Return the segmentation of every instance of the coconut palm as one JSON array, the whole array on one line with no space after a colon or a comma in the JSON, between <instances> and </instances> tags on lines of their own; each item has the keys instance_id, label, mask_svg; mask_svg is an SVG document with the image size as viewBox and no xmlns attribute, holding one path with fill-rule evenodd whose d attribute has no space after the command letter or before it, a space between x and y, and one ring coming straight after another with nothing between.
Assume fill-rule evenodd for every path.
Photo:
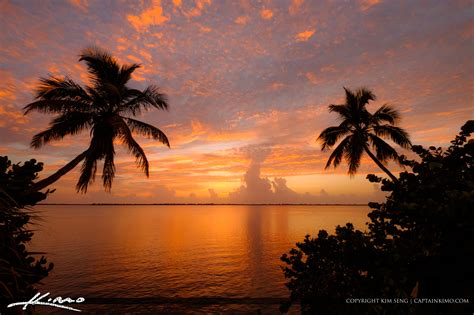
<instances>
[{"instance_id":1,"label":"coconut palm","mask_svg":"<svg viewBox=\"0 0 474 315\"><path fill-rule=\"evenodd\" d=\"M366 106L370 101L374 101L376 97L370 90L362 88L354 92L345 88L346 98L345 104L339 105L329 105L329 111L337 113L341 119L341 123L337 126L330 127L321 132L318 139L322 144L322 151L331 149L339 140L343 139L332 152L326 164L326 169L333 165L336 167L340 164L343 156L349 165L348 173L352 176L356 173L360 165L361 157L364 151L393 181L397 181L396 177L385 167L384 163L391 159L398 160L398 153L388 144L381 137L389 139L403 148L409 148L411 144L408 133L403 129L396 126L400 116L398 112L391 106L386 104L380 107L376 112L372 114L367 111ZM370 147L375 151L375 155L371 152Z\"/></svg>"},{"instance_id":2,"label":"coconut palm","mask_svg":"<svg viewBox=\"0 0 474 315\"><path fill-rule=\"evenodd\" d=\"M168 109L167 97L160 92L156 86L149 86L142 91L132 88L127 85L131 78L132 73L141 66L137 64L121 65L108 53L95 48L83 50L78 61L85 61L90 77L90 85L83 87L69 78L61 78L53 76L42 78L36 92L36 101L25 106L25 114L35 111L57 115L50 123L49 128L35 135L30 143L35 150L52 141L61 140L68 135L75 135L86 130L90 130L90 142L88 148L70 162L50 176L35 183L32 188L37 191L49 186L71 170L82 161L79 180L76 187L77 191L86 192L89 184L94 181L98 162L103 160L102 182L106 190L110 191L115 173L114 159L115 155L114 144L117 140L122 142L136 159L137 166L149 177L149 164L144 151L133 137L133 133L144 135L159 141L169 147L168 137L159 129L151 125L132 118L143 111L154 108L163 110Z\"/></svg>"}]
</instances>

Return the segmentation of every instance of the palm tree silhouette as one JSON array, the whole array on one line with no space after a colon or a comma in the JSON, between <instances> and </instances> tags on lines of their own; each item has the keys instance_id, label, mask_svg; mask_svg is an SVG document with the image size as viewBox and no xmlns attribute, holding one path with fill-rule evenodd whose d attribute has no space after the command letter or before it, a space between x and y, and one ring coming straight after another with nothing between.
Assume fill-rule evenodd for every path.
<instances>
[{"instance_id":1,"label":"palm tree silhouette","mask_svg":"<svg viewBox=\"0 0 474 315\"><path fill-rule=\"evenodd\" d=\"M151 125L131 118L141 112L154 108L163 110L168 109L167 97L159 92L156 86L149 86L142 91L128 87L127 84L135 70L141 66L137 64L121 65L108 53L96 48L90 48L83 51L80 55L79 61L84 61L87 66L91 82L89 86L82 87L69 78L62 78L51 76L47 78L42 78L36 92L36 101L25 106L25 114L34 111L57 114L46 130L35 135L30 143L35 150L54 140L60 140L69 135L74 135L89 129L91 137L89 147L70 162L50 176L37 182L32 186L32 190L38 191L52 184L83 161L79 179L76 188L78 192L86 192L89 184L94 182L98 161L104 160L102 178L106 191L110 191L115 173L114 156L115 156L114 141L119 140L126 145L130 153L136 157L137 166L149 177L149 164L144 151L132 136L132 132L147 136L159 141L169 147L168 137L159 129Z\"/></svg>"},{"instance_id":2,"label":"palm tree silhouette","mask_svg":"<svg viewBox=\"0 0 474 315\"><path fill-rule=\"evenodd\" d=\"M322 151L331 149L339 140L345 137L334 150L327 161L326 169L333 164L336 168L344 157L349 165L348 172L351 176L355 174L359 167L362 154L365 151L372 159L394 182L398 180L383 164L390 159L397 160L398 156L396 151L380 137L388 138L403 148L409 148L411 144L408 133L403 129L396 126L399 119L399 113L392 107L386 104L380 107L376 112L372 114L367 111L366 106L371 100L375 100L376 96L368 89L358 89L355 93L348 89L344 88L346 95L346 100L345 104L339 105L329 105L329 111L337 113L340 117L342 121L338 126L329 127L322 131L317 140L322 143ZM375 151L376 155L371 152L369 148L370 144Z\"/></svg>"}]
</instances>

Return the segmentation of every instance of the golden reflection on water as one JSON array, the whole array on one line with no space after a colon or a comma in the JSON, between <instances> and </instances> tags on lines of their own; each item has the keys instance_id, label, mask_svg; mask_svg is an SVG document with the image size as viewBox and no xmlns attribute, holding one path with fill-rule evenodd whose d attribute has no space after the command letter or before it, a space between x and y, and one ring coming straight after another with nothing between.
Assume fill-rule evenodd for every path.
<instances>
[{"instance_id":1,"label":"golden reflection on water","mask_svg":"<svg viewBox=\"0 0 474 315\"><path fill-rule=\"evenodd\" d=\"M343 225L350 220L358 229L365 229L368 207L328 206L217 206L39 206L43 219L34 238L33 249L48 252L47 258L56 264L54 270L45 281L44 291L50 291L57 295L80 294L84 296L111 297L179 296L184 297L213 296L238 297L287 297L279 258L307 234L316 235L320 229L327 229L332 232L337 224Z\"/></svg>"}]
</instances>

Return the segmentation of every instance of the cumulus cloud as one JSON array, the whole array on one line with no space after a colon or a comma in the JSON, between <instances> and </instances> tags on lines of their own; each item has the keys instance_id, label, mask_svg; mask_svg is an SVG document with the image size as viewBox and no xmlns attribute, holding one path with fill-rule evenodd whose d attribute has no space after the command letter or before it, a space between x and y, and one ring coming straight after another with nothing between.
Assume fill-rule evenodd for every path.
<instances>
[{"instance_id":1,"label":"cumulus cloud","mask_svg":"<svg viewBox=\"0 0 474 315\"><path fill-rule=\"evenodd\" d=\"M237 24L242 25L246 25L248 23L249 19L249 17L247 16L239 16L233 21Z\"/></svg>"},{"instance_id":2,"label":"cumulus cloud","mask_svg":"<svg viewBox=\"0 0 474 315\"><path fill-rule=\"evenodd\" d=\"M375 6L381 3L381 0L361 0L360 3L360 8L362 11L366 11L367 10L374 6Z\"/></svg>"},{"instance_id":3,"label":"cumulus cloud","mask_svg":"<svg viewBox=\"0 0 474 315\"><path fill-rule=\"evenodd\" d=\"M312 83L310 84L318 84L320 82L317 77L315 73L308 71L305 75L307 79Z\"/></svg>"},{"instance_id":4,"label":"cumulus cloud","mask_svg":"<svg viewBox=\"0 0 474 315\"><path fill-rule=\"evenodd\" d=\"M304 2L304 0L292 0L291 4L288 9L289 13L292 14L297 14Z\"/></svg>"},{"instance_id":5,"label":"cumulus cloud","mask_svg":"<svg viewBox=\"0 0 474 315\"><path fill-rule=\"evenodd\" d=\"M316 30L307 30L302 32L301 32L296 35L295 37L298 42L303 42L307 41L312 37Z\"/></svg>"},{"instance_id":6,"label":"cumulus cloud","mask_svg":"<svg viewBox=\"0 0 474 315\"><path fill-rule=\"evenodd\" d=\"M88 0L69 0L69 2L83 11L86 12L88 11Z\"/></svg>"},{"instance_id":7,"label":"cumulus cloud","mask_svg":"<svg viewBox=\"0 0 474 315\"><path fill-rule=\"evenodd\" d=\"M274 14L272 10L268 9L262 9L260 13L261 17L266 20L268 20L272 19L272 18Z\"/></svg>"},{"instance_id":8,"label":"cumulus cloud","mask_svg":"<svg viewBox=\"0 0 474 315\"><path fill-rule=\"evenodd\" d=\"M268 148L256 146L251 146L246 148L247 154L251 161L248 169L244 176L244 185L243 185L233 192L229 193L229 200L238 203L263 203L273 198L273 194L271 181L267 178L261 178L261 166L263 162L270 153L270 149Z\"/></svg>"},{"instance_id":9,"label":"cumulus cloud","mask_svg":"<svg viewBox=\"0 0 474 315\"><path fill-rule=\"evenodd\" d=\"M130 23L134 26L137 31L142 31L147 30L149 26L160 25L164 23L169 20L169 17L165 16L161 4L161 0L153 0L151 6L143 11L138 15L128 15L127 18Z\"/></svg>"},{"instance_id":10,"label":"cumulus cloud","mask_svg":"<svg viewBox=\"0 0 474 315\"><path fill-rule=\"evenodd\" d=\"M184 14L188 17L193 17L200 16L206 5L208 6L211 5L212 1L213 0L196 0L195 3L195 7L189 11Z\"/></svg>"},{"instance_id":11,"label":"cumulus cloud","mask_svg":"<svg viewBox=\"0 0 474 315\"><path fill-rule=\"evenodd\" d=\"M368 200L377 201L382 199L385 195L376 184L373 187L373 191L369 191L367 194L358 196L341 194L329 194L323 187L319 194L312 194L308 192L303 193L299 193L289 187L286 178L280 177L276 177L272 180L269 178L262 176L261 171L263 164L272 151L268 146L250 146L245 150L250 161L249 166L243 178L243 184L235 190L230 192L227 199L223 199L223 202L250 204L305 204L328 203L364 203Z\"/></svg>"}]
</instances>

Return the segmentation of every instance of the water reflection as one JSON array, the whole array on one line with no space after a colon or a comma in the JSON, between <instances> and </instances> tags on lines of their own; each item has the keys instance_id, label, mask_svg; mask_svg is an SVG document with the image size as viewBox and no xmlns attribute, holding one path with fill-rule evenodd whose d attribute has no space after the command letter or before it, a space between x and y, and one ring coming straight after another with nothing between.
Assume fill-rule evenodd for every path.
<instances>
[{"instance_id":1,"label":"water reflection","mask_svg":"<svg viewBox=\"0 0 474 315\"><path fill-rule=\"evenodd\" d=\"M302 206L41 206L43 221L40 231L35 236L34 244L35 249L48 252L49 259L55 263L55 269L46 280L44 289L58 295L80 294L91 297L114 297L175 296L188 297L211 296L238 297L282 297L288 294L283 286L284 279L281 272L279 257L308 233L315 234L321 227L333 231L335 225L351 221L356 227L364 228L368 207Z\"/></svg>"}]
</instances>

